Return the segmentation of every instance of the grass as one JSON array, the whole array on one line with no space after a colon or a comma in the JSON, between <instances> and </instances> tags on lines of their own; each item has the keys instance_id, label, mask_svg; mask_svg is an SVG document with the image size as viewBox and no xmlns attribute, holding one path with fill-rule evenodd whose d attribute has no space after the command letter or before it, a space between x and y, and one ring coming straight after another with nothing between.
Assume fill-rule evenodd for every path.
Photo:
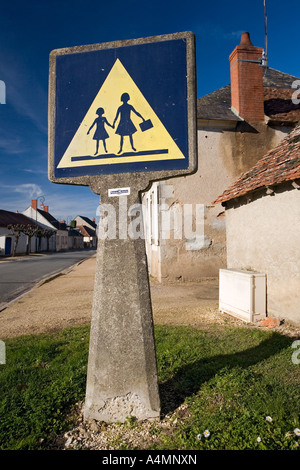
<instances>
[{"instance_id":1,"label":"grass","mask_svg":"<svg viewBox=\"0 0 300 470\"><path fill-rule=\"evenodd\" d=\"M188 327L175 327L156 325L155 332L161 402L163 415L174 412L180 405L185 404L185 413L177 416L177 423L172 432L164 433L153 428L153 432L160 433L160 443L154 449L207 450L232 450L257 449L278 450L297 449L297 437L293 431L300 426L300 364L292 363L293 339L275 332L256 329L225 327L211 327L205 330L198 330ZM84 400L88 353L89 327L72 328L50 335L27 336L6 340L6 364L0 366L0 450L32 450L45 449L53 437L68 430L71 425L69 415L76 402Z\"/></svg>"},{"instance_id":2,"label":"grass","mask_svg":"<svg viewBox=\"0 0 300 470\"><path fill-rule=\"evenodd\" d=\"M64 431L68 424L66 418L67 414L76 402L84 397L85 389L86 371L89 331L86 327L77 329L67 329L55 335L45 335L29 336L6 340L6 364L0 367L0 449L16 450L21 449L40 449L42 440Z\"/></svg>"}]
</instances>

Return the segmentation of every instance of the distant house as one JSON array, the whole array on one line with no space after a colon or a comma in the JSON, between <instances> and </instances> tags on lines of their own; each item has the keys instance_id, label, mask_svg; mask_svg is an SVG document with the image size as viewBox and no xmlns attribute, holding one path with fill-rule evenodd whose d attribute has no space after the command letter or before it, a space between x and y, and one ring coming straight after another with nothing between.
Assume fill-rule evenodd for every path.
<instances>
[{"instance_id":1,"label":"distant house","mask_svg":"<svg viewBox=\"0 0 300 470\"><path fill-rule=\"evenodd\" d=\"M258 162L266 153L277 145L296 125L300 118L300 104L293 103L292 96L295 91L291 85L299 78L265 66L262 61L263 49L252 44L248 33L243 33L240 42L229 56L228 71L230 75L230 84L197 99L198 170L192 175L153 183L151 187L143 196L147 256L150 274L160 281L169 280L198 280L204 277L217 277L221 268L226 266L226 232L224 210L221 205L211 203L233 182ZM198 229L194 228L187 234L182 226L182 237L176 228L170 231L170 236L166 236L163 220L171 218L184 220L185 210L190 206L193 210L193 227L196 227L196 205L200 206Z\"/></svg>"},{"instance_id":2,"label":"distant house","mask_svg":"<svg viewBox=\"0 0 300 470\"><path fill-rule=\"evenodd\" d=\"M93 248L97 246L97 235L96 231L97 227L95 220L96 219L92 220L87 217L78 215L74 220L75 220L76 224L76 228L80 231L84 238L84 246L86 247Z\"/></svg>"},{"instance_id":3,"label":"distant house","mask_svg":"<svg viewBox=\"0 0 300 470\"><path fill-rule=\"evenodd\" d=\"M76 216L74 220L76 221L76 226L86 226L94 230L98 229L97 228L97 225L95 221L95 218L92 220L87 217L78 215L79 216Z\"/></svg>"},{"instance_id":4,"label":"distant house","mask_svg":"<svg viewBox=\"0 0 300 470\"><path fill-rule=\"evenodd\" d=\"M42 228L52 231L52 235L48 239L44 240L35 236L32 245L32 251L40 252L41 251L56 251L56 237L57 229L53 223L57 220L49 213L49 206L43 206L45 210L37 209L37 199L33 199L30 206L22 212L25 216L39 224Z\"/></svg>"},{"instance_id":5,"label":"distant house","mask_svg":"<svg viewBox=\"0 0 300 470\"><path fill-rule=\"evenodd\" d=\"M23 254L32 252L32 239L36 237L31 235L34 233L39 233L39 237L46 245L47 241L42 226L31 219L20 213L16 213L4 210L0 210L0 256L8 256L14 253L17 254Z\"/></svg>"},{"instance_id":6,"label":"distant house","mask_svg":"<svg viewBox=\"0 0 300 470\"><path fill-rule=\"evenodd\" d=\"M77 227L81 234L82 234L85 248L95 248L97 245L97 241L96 230L93 229L88 226L79 226Z\"/></svg>"},{"instance_id":7,"label":"distant house","mask_svg":"<svg viewBox=\"0 0 300 470\"><path fill-rule=\"evenodd\" d=\"M68 250L69 249L68 228L67 224L63 221L52 220L52 225L57 229L56 236L56 252Z\"/></svg>"},{"instance_id":8,"label":"distant house","mask_svg":"<svg viewBox=\"0 0 300 470\"><path fill-rule=\"evenodd\" d=\"M212 204L222 204L226 210L227 268L232 269L250 270L265 274L267 279L267 309L268 315L287 320L300 326L300 124L288 134L274 149L270 151L251 168L233 183Z\"/></svg>"},{"instance_id":9,"label":"distant house","mask_svg":"<svg viewBox=\"0 0 300 470\"><path fill-rule=\"evenodd\" d=\"M43 206L43 210L37 207L37 199L33 199L30 206L21 214L0 210L0 255L8 255L12 253L15 245L15 240L18 240L16 253L29 253L49 251L61 251L77 249L82 249L85 247L95 247L97 243L96 230L96 223L85 217L81 217L77 220L85 224L76 228L76 221L70 227L64 220L59 221L49 213L49 206ZM29 227L27 230L20 231L9 229L9 225Z\"/></svg>"},{"instance_id":10,"label":"distant house","mask_svg":"<svg viewBox=\"0 0 300 470\"><path fill-rule=\"evenodd\" d=\"M74 249L83 249L84 247L84 238L80 231L75 228L69 227L68 230L68 248L69 250Z\"/></svg>"}]
</instances>

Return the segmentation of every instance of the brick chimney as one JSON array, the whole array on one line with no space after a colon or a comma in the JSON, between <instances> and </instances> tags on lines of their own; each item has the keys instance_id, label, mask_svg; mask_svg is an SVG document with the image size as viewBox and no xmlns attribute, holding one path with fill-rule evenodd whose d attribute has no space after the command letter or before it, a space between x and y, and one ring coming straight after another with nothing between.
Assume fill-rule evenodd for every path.
<instances>
[{"instance_id":1,"label":"brick chimney","mask_svg":"<svg viewBox=\"0 0 300 470\"><path fill-rule=\"evenodd\" d=\"M233 51L229 57L230 64L231 84L231 103L233 111L246 121L264 121L264 104L263 81L263 72L262 67L259 62L262 56L263 50L261 47L254 47L251 41L249 33L247 32L241 34L241 42Z\"/></svg>"},{"instance_id":2,"label":"brick chimney","mask_svg":"<svg viewBox=\"0 0 300 470\"><path fill-rule=\"evenodd\" d=\"M37 199L33 199L31 202L31 207L35 210L37 210Z\"/></svg>"},{"instance_id":3,"label":"brick chimney","mask_svg":"<svg viewBox=\"0 0 300 470\"><path fill-rule=\"evenodd\" d=\"M45 206L44 204L43 209L44 211L48 213L49 211L49 206Z\"/></svg>"}]
</instances>

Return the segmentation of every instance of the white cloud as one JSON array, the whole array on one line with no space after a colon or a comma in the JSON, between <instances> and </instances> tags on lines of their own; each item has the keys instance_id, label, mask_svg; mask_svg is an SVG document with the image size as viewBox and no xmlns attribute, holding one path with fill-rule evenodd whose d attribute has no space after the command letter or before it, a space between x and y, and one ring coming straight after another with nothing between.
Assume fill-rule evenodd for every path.
<instances>
[{"instance_id":1,"label":"white cloud","mask_svg":"<svg viewBox=\"0 0 300 470\"><path fill-rule=\"evenodd\" d=\"M46 176L48 175L48 170L46 169L47 170L39 169L35 169L25 168L22 170L28 173L37 174L47 175Z\"/></svg>"},{"instance_id":2,"label":"white cloud","mask_svg":"<svg viewBox=\"0 0 300 470\"><path fill-rule=\"evenodd\" d=\"M29 199L43 195L43 192L40 186L34 183L24 183L26 184L14 185L16 186L10 185L6 185L2 186L2 189L5 189L6 193L21 193L24 197L24 199Z\"/></svg>"},{"instance_id":3,"label":"white cloud","mask_svg":"<svg viewBox=\"0 0 300 470\"><path fill-rule=\"evenodd\" d=\"M15 192L23 193L24 195L28 195L30 198L35 197L41 196L43 193L43 192L40 186L36 184L32 183L28 183L26 184L22 184L18 186L15 188Z\"/></svg>"},{"instance_id":4,"label":"white cloud","mask_svg":"<svg viewBox=\"0 0 300 470\"><path fill-rule=\"evenodd\" d=\"M70 220L74 218L78 215L82 215L86 216L90 218L97 217L97 210L99 202L99 197L93 193L89 194L88 191L84 195L85 191L80 191L75 190L72 194L68 194L67 189L64 193L64 197L61 195L53 193L50 197L47 197L45 204L49 206L49 211L53 216L59 220ZM78 191L78 195L74 194L74 192L77 193Z\"/></svg>"},{"instance_id":5,"label":"white cloud","mask_svg":"<svg viewBox=\"0 0 300 470\"><path fill-rule=\"evenodd\" d=\"M8 185L0 184L0 208L6 210L15 212L17 210L22 213L26 208L30 206L32 199L38 199L38 208L42 202L48 206L50 214L58 220L65 220L70 221L78 215L83 215L97 220L97 210L99 203L99 196L90 191L88 187L84 187L68 185L54 185L46 182L41 185L33 183L12 184ZM42 199L40 196L44 196L44 202Z\"/></svg>"},{"instance_id":6,"label":"white cloud","mask_svg":"<svg viewBox=\"0 0 300 470\"><path fill-rule=\"evenodd\" d=\"M1 184L0 191L0 205L1 209L2 209L14 212L17 211L22 212L27 207L31 204L31 200L43 195L43 190L39 185L32 183L25 183L21 184L9 185ZM39 202L42 200L40 198Z\"/></svg>"}]
</instances>

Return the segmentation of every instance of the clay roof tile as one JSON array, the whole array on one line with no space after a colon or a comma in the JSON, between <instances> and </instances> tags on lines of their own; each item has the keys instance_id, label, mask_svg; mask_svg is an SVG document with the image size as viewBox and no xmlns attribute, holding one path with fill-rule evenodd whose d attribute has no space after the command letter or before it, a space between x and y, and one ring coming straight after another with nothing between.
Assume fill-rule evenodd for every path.
<instances>
[{"instance_id":1,"label":"clay roof tile","mask_svg":"<svg viewBox=\"0 0 300 470\"><path fill-rule=\"evenodd\" d=\"M262 187L274 186L284 182L291 181L300 178L300 124L295 129L286 136L275 148L270 151L249 170L245 173L218 197L212 204L222 203L247 194Z\"/></svg>"}]
</instances>

